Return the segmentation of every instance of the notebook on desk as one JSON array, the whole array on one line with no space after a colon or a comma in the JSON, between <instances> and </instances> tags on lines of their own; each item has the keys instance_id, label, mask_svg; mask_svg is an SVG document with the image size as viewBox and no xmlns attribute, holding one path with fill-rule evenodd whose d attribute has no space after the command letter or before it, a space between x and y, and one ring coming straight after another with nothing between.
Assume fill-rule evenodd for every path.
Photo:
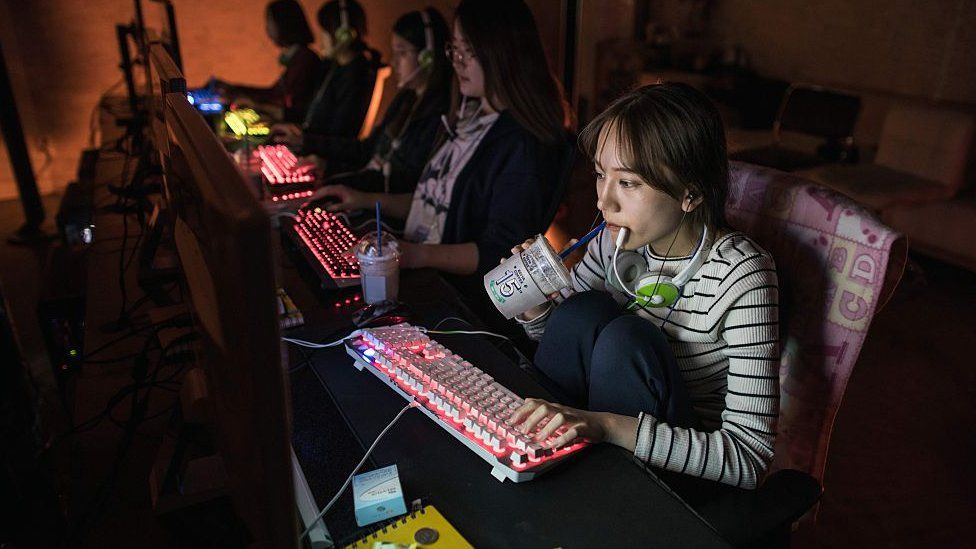
<instances>
[{"instance_id":1,"label":"notebook on desk","mask_svg":"<svg viewBox=\"0 0 976 549\"><path fill-rule=\"evenodd\" d=\"M404 517L382 527L360 539L346 546L345 549L372 549L376 543L394 547L440 548L461 549L473 547L453 527L431 504Z\"/></svg>"}]
</instances>

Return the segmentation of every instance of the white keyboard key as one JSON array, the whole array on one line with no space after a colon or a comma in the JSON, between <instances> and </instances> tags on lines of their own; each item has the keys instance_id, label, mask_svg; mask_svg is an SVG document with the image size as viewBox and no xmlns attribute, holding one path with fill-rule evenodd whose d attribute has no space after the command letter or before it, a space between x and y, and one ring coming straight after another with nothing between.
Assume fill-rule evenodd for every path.
<instances>
[{"instance_id":1,"label":"white keyboard key","mask_svg":"<svg viewBox=\"0 0 976 549\"><path fill-rule=\"evenodd\" d=\"M541 459L544 455L544 449L540 444L536 442L529 443L526 448L526 451L530 458L531 459Z\"/></svg>"}]
</instances>

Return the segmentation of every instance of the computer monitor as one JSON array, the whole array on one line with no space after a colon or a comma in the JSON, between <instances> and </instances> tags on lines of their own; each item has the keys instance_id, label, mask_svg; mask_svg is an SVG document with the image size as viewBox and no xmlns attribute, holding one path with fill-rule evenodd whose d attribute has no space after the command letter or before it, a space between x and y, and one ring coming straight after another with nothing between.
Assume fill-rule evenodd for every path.
<instances>
[{"instance_id":1,"label":"computer monitor","mask_svg":"<svg viewBox=\"0 0 976 549\"><path fill-rule=\"evenodd\" d=\"M161 173L165 178L169 152L165 116L165 99L169 94L186 95L186 82L184 76L170 56L168 50L159 42L153 40L155 33L149 32L148 58L147 99L149 122L148 127L154 145L153 149L156 154L155 164L161 166Z\"/></svg>"},{"instance_id":2,"label":"computer monitor","mask_svg":"<svg viewBox=\"0 0 976 549\"><path fill-rule=\"evenodd\" d=\"M161 201L151 200L152 212L148 217L141 240L142 244L139 250L138 275L139 284L150 295L154 290L175 281L178 274L176 267L176 255L169 238L172 225L167 206L170 200L168 181L169 151L169 138L165 117L165 100L168 95L184 96L186 92L185 78L171 58L167 49L157 40L153 31L147 29L148 55L146 85L146 123L145 128L152 146L143 148L139 161L137 172L144 191L151 194L161 189L163 197Z\"/></svg>"},{"instance_id":3,"label":"computer monitor","mask_svg":"<svg viewBox=\"0 0 976 549\"><path fill-rule=\"evenodd\" d=\"M148 83L157 94L176 93L186 93L186 81L184 75L160 37L152 29L147 29L149 63L150 79Z\"/></svg>"},{"instance_id":4,"label":"computer monitor","mask_svg":"<svg viewBox=\"0 0 976 549\"><path fill-rule=\"evenodd\" d=\"M248 183L198 112L191 107L183 94L168 94L165 99L165 118L170 159L167 174L175 239L195 324L201 335L199 359L206 372L208 392L213 404L216 442L228 476L232 502L248 530L251 546L291 547L296 545L296 518L290 447L290 427L284 351L280 340L276 306L271 222Z\"/></svg>"},{"instance_id":5,"label":"computer monitor","mask_svg":"<svg viewBox=\"0 0 976 549\"><path fill-rule=\"evenodd\" d=\"M165 48L178 69L182 72L183 66L180 45L173 4L170 0L135 0L137 4L137 19L141 17L141 22L137 21L142 27L144 32L148 30L154 31L158 40Z\"/></svg>"},{"instance_id":6,"label":"computer monitor","mask_svg":"<svg viewBox=\"0 0 976 549\"><path fill-rule=\"evenodd\" d=\"M144 85L148 88L152 82L150 50L152 44L160 44L166 51L167 55L178 73L182 74L182 59L173 6L169 0L133 0L134 16L132 23L127 25L117 24L116 28L120 59L126 85L132 117L137 117L144 112L139 100L139 86L134 73L134 66L139 63L143 64L145 81ZM136 45L136 59L130 49L130 40ZM151 95L151 91L147 91L147 95Z\"/></svg>"},{"instance_id":7,"label":"computer monitor","mask_svg":"<svg viewBox=\"0 0 976 549\"><path fill-rule=\"evenodd\" d=\"M153 149L154 153L153 163L160 167L161 174L165 179L166 173L166 166L169 155L168 138L165 119L165 98L170 94L186 95L186 82L184 76L170 56L168 50L159 42L154 40L154 33L148 32L149 36L148 57L147 100L150 136L154 144ZM164 197L169 198L167 189Z\"/></svg>"}]
</instances>

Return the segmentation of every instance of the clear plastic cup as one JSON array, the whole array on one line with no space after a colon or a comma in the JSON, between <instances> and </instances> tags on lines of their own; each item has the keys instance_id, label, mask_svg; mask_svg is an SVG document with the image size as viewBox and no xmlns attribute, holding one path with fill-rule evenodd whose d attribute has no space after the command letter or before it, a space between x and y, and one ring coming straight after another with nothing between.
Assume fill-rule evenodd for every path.
<instances>
[{"instance_id":1,"label":"clear plastic cup","mask_svg":"<svg viewBox=\"0 0 976 549\"><path fill-rule=\"evenodd\" d=\"M377 235L374 231L364 236L354 247L353 252L359 263L362 289L364 301L370 304L385 301L396 301L398 296L399 282L399 248L396 238L387 232L383 232L381 238L381 250L377 246Z\"/></svg>"},{"instance_id":2,"label":"clear plastic cup","mask_svg":"<svg viewBox=\"0 0 976 549\"><path fill-rule=\"evenodd\" d=\"M484 287L492 302L505 317L509 319L545 302L551 294L569 286L571 282L569 272L543 235L537 235L534 242L528 249L512 256L484 276Z\"/></svg>"}]
</instances>

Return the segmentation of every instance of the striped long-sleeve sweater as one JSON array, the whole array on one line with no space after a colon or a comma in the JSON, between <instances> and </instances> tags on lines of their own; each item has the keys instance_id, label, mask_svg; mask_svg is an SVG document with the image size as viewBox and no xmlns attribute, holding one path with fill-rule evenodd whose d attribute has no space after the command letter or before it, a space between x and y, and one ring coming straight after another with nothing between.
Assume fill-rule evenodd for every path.
<instances>
[{"instance_id":1,"label":"striped long-sleeve sweater","mask_svg":"<svg viewBox=\"0 0 976 549\"><path fill-rule=\"evenodd\" d=\"M704 428L700 430L673 427L645 413L640 417L635 456L649 465L746 488L754 488L771 461L779 406L779 347L777 278L772 257L742 233L732 232L716 237L704 264L686 285L672 312L667 309L642 309L636 313L661 327L669 340L692 399L693 406ZM614 247L613 238L604 231L589 244L585 257L572 269L573 288L563 291L563 298L575 291L607 291L621 304L630 302L626 295L606 283L606 267L611 263ZM523 325L530 338L541 339L548 313ZM662 264L665 275L675 276L692 258L670 258ZM663 260L645 247L640 250L653 271L660 269Z\"/></svg>"}]
</instances>

